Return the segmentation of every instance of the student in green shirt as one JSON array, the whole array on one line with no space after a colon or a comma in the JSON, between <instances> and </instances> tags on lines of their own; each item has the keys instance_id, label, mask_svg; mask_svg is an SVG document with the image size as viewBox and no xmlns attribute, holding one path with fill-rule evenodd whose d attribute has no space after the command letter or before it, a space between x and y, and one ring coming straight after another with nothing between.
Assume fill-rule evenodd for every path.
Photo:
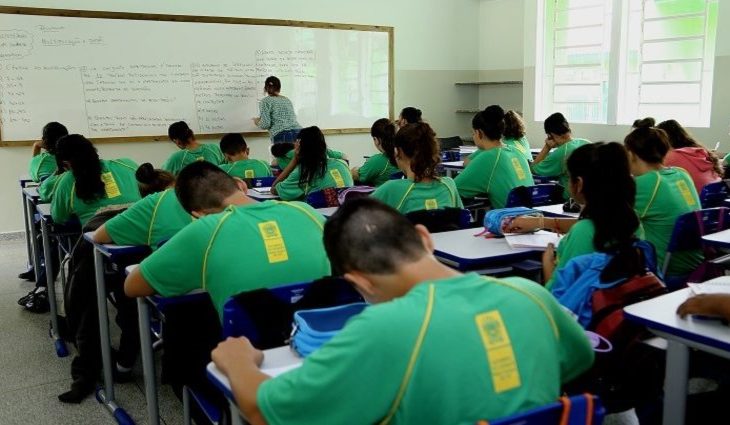
<instances>
[{"instance_id":1,"label":"student in green shirt","mask_svg":"<svg viewBox=\"0 0 730 425\"><path fill-rule=\"evenodd\" d=\"M322 239L324 217L306 204L295 202L290 203L277 201L257 202L246 196L244 183L236 180L211 164L201 162L189 165L178 176L176 191L183 207L198 220L187 226L149 257L125 280L125 291L128 296L139 297L157 293L166 297L181 295L197 289L205 289L210 295L214 305L222 317L224 303L233 295L246 291L314 280L330 274L330 265L325 254Z\"/></svg>"},{"instance_id":2,"label":"student in green shirt","mask_svg":"<svg viewBox=\"0 0 730 425\"><path fill-rule=\"evenodd\" d=\"M370 198L361 198L345 204L325 225L325 246L333 266L343 274L372 305L345 325L344 329L325 345L305 359L301 367L273 378L259 371L264 354L254 348L246 338L229 338L213 351L212 358L218 368L228 377L237 405L251 424L367 424L380 423L403 424L454 424L475 423L479 420L493 420L555 401L561 392L561 385L590 368L594 355L584 332L543 287L522 278L495 279L474 273L462 274L438 262L433 256L433 241L424 226L414 226L394 210Z\"/></svg>"},{"instance_id":3,"label":"student in green shirt","mask_svg":"<svg viewBox=\"0 0 730 425\"><path fill-rule=\"evenodd\" d=\"M544 129L547 136L544 146L532 164L532 171L535 175L547 177L558 177L560 184L565 188L564 195L565 200L569 198L568 185L567 160L571 153L579 147L590 142L588 140L573 138L569 124L564 116L560 113L554 113L547 118L544 122Z\"/></svg>"},{"instance_id":4,"label":"student in green shirt","mask_svg":"<svg viewBox=\"0 0 730 425\"><path fill-rule=\"evenodd\" d=\"M220 148L214 144L202 144L197 141L193 132L185 122L181 121L171 124L168 130L168 135L170 139L180 150L171 155L162 166L162 169L170 172L176 176L187 165L193 162L200 161L207 161L216 165L224 164L225 160Z\"/></svg>"},{"instance_id":5,"label":"student in green shirt","mask_svg":"<svg viewBox=\"0 0 730 425\"><path fill-rule=\"evenodd\" d=\"M296 167L287 175L285 171L277 180L271 190L272 194L278 195L282 200L303 200L308 194L328 188L338 188L351 187L354 183L347 163L341 160L329 158L327 154L327 147L324 136L319 128L315 126L302 129L299 134L299 138L295 144L296 158L297 158ZM287 169L291 168L291 163Z\"/></svg>"},{"instance_id":6,"label":"student in green shirt","mask_svg":"<svg viewBox=\"0 0 730 425\"><path fill-rule=\"evenodd\" d=\"M286 178L296 167L298 163L298 160L296 156L296 148L295 143L283 142L271 145L271 152L274 159L271 166L275 166L282 170L276 180L276 183ZM328 148L326 150L327 158L338 159L345 161L349 161L347 155L342 152Z\"/></svg>"},{"instance_id":7,"label":"student in green shirt","mask_svg":"<svg viewBox=\"0 0 730 425\"><path fill-rule=\"evenodd\" d=\"M504 118L505 124L505 128L502 142L506 145L511 147L523 155L528 162L533 162L530 144L526 136L525 124L520 114L513 110L508 110L505 114Z\"/></svg>"},{"instance_id":8,"label":"student in green shirt","mask_svg":"<svg viewBox=\"0 0 730 425\"><path fill-rule=\"evenodd\" d=\"M153 251L183 228L192 222L192 216L185 211L180 204L174 190L175 182L175 176L165 170L155 170L151 164L145 163L136 170L136 178L138 182L142 199L120 214L112 218L94 232L93 239L95 243L113 243L118 245L149 246Z\"/></svg>"},{"instance_id":9,"label":"student in green shirt","mask_svg":"<svg viewBox=\"0 0 730 425\"><path fill-rule=\"evenodd\" d=\"M644 127L635 129L625 138L624 143L629 153L632 173L635 177L637 187L635 208L643 226L647 240L653 244L657 252L657 263L661 269L664 264L668 245L677 219L681 215L699 210L701 206L693 181L686 171L680 168L664 167L663 160L671 148L665 130ZM673 252L666 277L684 276L695 270L703 260L704 256L700 250Z\"/></svg>"},{"instance_id":10,"label":"student in green shirt","mask_svg":"<svg viewBox=\"0 0 730 425\"><path fill-rule=\"evenodd\" d=\"M249 158L249 148L243 136L239 133L231 133L224 135L220 142L220 147L226 159L226 163L221 165L221 168L230 175L242 179L250 179L260 177L268 177L272 175L271 170L268 164L262 160L252 159Z\"/></svg>"},{"instance_id":11,"label":"student in green shirt","mask_svg":"<svg viewBox=\"0 0 730 425\"><path fill-rule=\"evenodd\" d=\"M384 152L393 151L391 147L395 136L395 126L388 118L383 118L376 121L371 128L371 134L375 147L379 152L373 156L369 157L361 167L355 167L351 169L352 174L355 181L365 185L369 185L377 187L390 180L390 176L400 171L391 161Z\"/></svg>"},{"instance_id":12,"label":"student in green shirt","mask_svg":"<svg viewBox=\"0 0 730 425\"><path fill-rule=\"evenodd\" d=\"M437 171L440 160L439 146L434 132L428 123L409 124L400 128L393 141L393 155L399 168L405 175L406 179L391 180L380 186L371 196L394 208L403 214L417 211L450 208L463 208L463 204L453 180L448 177L439 177Z\"/></svg>"},{"instance_id":13,"label":"student in green shirt","mask_svg":"<svg viewBox=\"0 0 730 425\"><path fill-rule=\"evenodd\" d=\"M471 161L455 179L456 186L462 198L472 198L478 195L488 195L490 201L493 208L504 208L509 194L514 188L521 186L534 186L534 182L529 165L523 154L502 142L502 138L505 128L505 111L498 105L492 105L475 115L472 121L473 135L475 143L482 152Z\"/></svg>"}]
</instances>

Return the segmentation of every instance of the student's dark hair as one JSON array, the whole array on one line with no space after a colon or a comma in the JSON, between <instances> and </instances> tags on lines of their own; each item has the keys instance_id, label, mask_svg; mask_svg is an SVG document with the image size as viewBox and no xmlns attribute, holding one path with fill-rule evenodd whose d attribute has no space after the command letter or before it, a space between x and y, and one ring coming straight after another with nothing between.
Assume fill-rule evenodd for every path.
<instances>
[{"instance_id":1,"label":"student's dark hair","mask_svg":"<svg viewBox=\"0 0 730 425\"><path fill-rule=\"evenodd\" d=\"M395 165L395 159L393 153L393 142L396 132L396 128L393 122L387 118L381 118L374 122L371 128L371 137L379 139L384 153L391 163L391 164Z\"/></svg>"},{"instance_id":2,"label":"student's dark hair","mask_svg":"<svg viewBox=\"0 0 730 425\"><path fill-rule=\"evenodd\" d=\"M391 207L369 197L364 197L347 201L326 223L324 229L324 245L335 274L342 274L354 271L377 274L393 273L404 264L416 261L428 254L418 233L410 221ZM379 249L372 249L375 245Z\"/></svg>"},{"instance_id":3,"label":"student's dark hair","mask_svg":"<svg viewBox=\"0 0 730 425\"><path fill-rule=\"evenodd\" d=\"M437 178L438 174L437 169L440 162L440 150L436 135L430 125L424 122L409 124L401 128L396 135L393 142L394 148L398 148L402 153L411 160L411 170L415 174L414 181L418 182L428 178Z\"/></svg>"},{"instance_id":4,"label":"student's dark hair","mask_svg":"<svg viewBox=\"0 0 730 425\"><path fill-rule=\"evenodd\" d=\"M141 196L145 197L151 194L163 191L175 183L175 176L171 173L167 171L159 169L155 169L151 163L144 163L136 170L135 175Z\"/></svg>"},{"instance_id":5,"label":"student's dark hair","mask_svg":"<svg viewBox=\"0 0 730 425\"><path fill-rule=\"evenodd\" d=\"M417 123L422 121L422 111L414 107L406 107L401 110L400 116L409 124Z\"/></svg>"},{"instance_id":6,"label":"student's dark hair","mask_svg":"<svg viewBox=\"0 0 730 425\"><path fill-rule=\"evenodd\" d=\"M668 139L670 144L673 149L679 149L688 147L695 148L700 148L704 150L706 155L707 160L713 164L713 168L716 174L722 176L724 172L720 158L715 154L711 152L694 138L680 123L675 120L667 120L658 124L657 127L663 130L667 133Z\"/></svg>"},{"instance_id":7,"label":"student's dark hair","mask_svg":"<svg viewBox=\"0 0 730 425\"><path fill-rule=\"evenodd\" d=\"M654 127L640 127L635 129L625 137L624 144L629 151L636 155L642 160L650 164L659 164L663 163L665 156L670 151L670 146L666 132L664 130Z\"/></svg>"},{"instance_id":8,"label":"student's dark hair","mask_svg":"<svg viewBox=\"0 0 730 425\"><path fill-rule=\"evenodd\" d=\"M173 141L177 141L184 146L188 145L191 140L194 139L194 134L186 122L182 121L173 123L169 126L168 133L169 139Z\"/></svg>"},{"instance_id":9,"label":"student's dark hair","mask_svg":"<svg viewBox=\"0 0 730 425\"><path fill-rule=\"evenodd\" d=\"M510 139L520 139L524 137L526 133L525 124L523 119L518 112L513 110L510 110L505 113L504 117L504 121L505 125L503 136Z\"/></svg>"},{"instance_id":10,"label":"student's dark hair","mask_svg":"<svg viewBox=\"0 0 730 425\"><path fill-rule=\"evenodd\" d=\"M645 117L647 118L639 119L635 120L632 125L632 129L643 127L655 127L656 125L656 120L652 117Z\"/></svg>"},{"instance_id":11,"label":"student's dark hair","mask_svg":"<svg viewBox=\"0 0 730 425\"><path fill-rule=\"evenodd\" d=\"M272 95L281 91L281 83L280 79L274 76L269 76L265 81L264 91L268 94Z\"/></svg>"},{"instance_id":12,"label":"student's dark hair","mask_svg":"<svg viewBox=\"0 0 730 425\"><path fill-rule=\"evenodd\" d=\"M82 135L72 134L59 139L56 146L56 158L59 169L63 169L64 162L68 162L75 181L75 192L77 196L85 202L89 203L102 198L106 195L105 186L101 178L102 171L102 167L99 156L96 149L92 143Z\"/></svg>"},{"instance_id":13,"label":"student's dark hair","mask_svg":"<svg viewBox=\"0 0 730 425\"><path fill-rule=\"evenodd\" d=\"M561 113L554 113L544 120L544 130L546 134L550 134L563 135L571 132L570 126L565 116Z\"/></svg>"},{"instance_id":14,"label":"student's dark hair","mask_svg":"<svg viewBox=\"0 0 730 425\"><path fill-rule=\"evenodd\" d=\"M56 145L59 139L69 134L67 128L63 125L57 122L49 122L43 127L42 132L42 140L43 148L51 154L55 154L56 149Z\"/></svg>"},{"instance_id":15,"label":"student's dark hair","mask_svg":"<svg viewBox=\"0 0 730 425\"><path fill-rule=\"evenodd\" d=\"M285 156L289 152L295 149L294 143L288 142L282 142L271 145L271 153L273 157L279 158Z\"/></svg>"},{"instance_id":16,"label":"student's dark hair","mask_svg":"<svg viewBox=\"0 0 730 425\"><path fill-rule=\"evenodd\" d=\"M235 155L240 153L245 152L248 147L246 142L243 136L239 133L230 133L223 136L220 142L220 147L221 151L225 154L231 155Z\"/></svg>"},{"instance_id":17,"label":"student's dark hair","mask_svg":"<svg viewBox=\"0 0 730 425\"><path fill-rule=\"evenodd\" d=\"M491 105L474 116L472 120L472 128L475 130L481 130L484 135L491 140L501 140L505 129L505 120L504 122L505 112L499 105Z\"/></svg>"},{"instance_id":18,"label":"student's dark hair","mask_svg":"<svg viewBox=\"0 0 730 425\"><path fill-rule=\"evenodd\" d=\"M631 276L643 274L644 268L643 259L633 244L637 241L635 234L640 224L639 219L634 209L636 192L636 185L631 173L627 154L625 149L621 144L614 142L609 143L600 142L582 146L575 150L567 160L567 166L571 181L575 184L579 178L583 181L582 194L585 199L585 205L581 213L581 219L590 219L593 223L595 230L593 241L596 251L614 254L615 258L610 269L603 270L602 277L613 276L618 270Z\"/></svg>"},{"instance_id":19,"label":"student's dark hair","mask_svg":"<svg viewBox=\"0 0 730 425\"><path fill-rule=\"evenodd\" d=\"M234 179L217 166L206 161L196 161L183 168L177 177L175 189L178 198L183 208L189 213L209 209L222 207L224 200L239 189Z\"/></svg>"},{"instance_id":20,"label":"student's dark hair","mask_svg":"<svg viewBox=\"0 0 730 425\"><path fill-rule=\"evenodd\" d=\"M326 174L328 161L327 148L324 135L316 125L311 127L303 128L300 132L298 136L299 141L298 164L300 172L299 183L300 189L305 187L317 178L321 178Z\"/></svg>"}]
</instances>

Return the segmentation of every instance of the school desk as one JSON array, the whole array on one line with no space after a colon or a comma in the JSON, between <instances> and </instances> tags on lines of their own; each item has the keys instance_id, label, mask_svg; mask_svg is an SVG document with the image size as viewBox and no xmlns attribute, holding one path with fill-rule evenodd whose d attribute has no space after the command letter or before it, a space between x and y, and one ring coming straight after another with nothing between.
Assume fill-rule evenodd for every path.
<instances>
[{"instance_id":1,"label":"school desk","mask_svg":"<svg viewBox=\"0 0 730 425\"><path fill-rule=\"evenodd\" d=\"M730 229L706 235L701 238L705 244L725 249L730 249Z\"/></svg>"},{"instance_id":2,"label":"school desk","mask_svg":"<svg viewBox=\"0 0 730 425\"><path fill-rule=\"evenodd\" d=\"M253 189L248 189L247 195L251 198L257 201L276 200L281 199L276 195L274 195L270 193L261 193Z\"/></svg>"},{"instance_id":3,"label":"school desk","mask_svg":"<svg viewBox=\"0 0 730 425\"><path fill-rule=\"evenodd\" d=\"M486 238L482 236L477 236L483 229L468 229L437 233L432 234L435 247L435 256L441 262L462 271L473 271L483 274L491 274L505 272L512 270L510 264L537 257L542 253L533 249L511 248L504 238Z\"/></svg>"},{"instance_id":4,"label":"school desk","mask_svg":"<svg viewBox=\"0 0 730 425\"><path fill-rule=\"evenodd\" d=\"M581 213L567 212L563 211L563 204L556 204L553 205L534 207L535 210L542 211L545 215L549 217L568 218L578 218Z\"/></svg>"},{"instance_id":5,"label":"school desk","mask_svg":"<svg viewBox=\"0 0 730 425\"><path fill-rule=\"evenodd\" d=\"M261 371L270 376L275 377L287 371L301 366L303 360L288 346L285 346L263 351L264 357L261 367ZM228 399L232 418L234 419L234 423L241 423L241 414L236 404L228 378L211 362L207 367L207 374L209 379L225 396Z\"/></svg>"},{"instance_id":6,"label":"school desk","mask_svg":"<svg viewBox=\"0 0 730 425\"><path fill-rule=\"evenodd\" d=\"M149 252L149 247L143 246L121 246L110 244L98 244L93 242L93 232L88 232L83 235L85 240L93 244L95 275L100 335L100 342L102 355L103 375L104 386L96 391L96 399L111 413L118 423L134 423L124 409L116 403L115 399L113 375L113 366L111 355L111 344L107 300L107 291L105 277L104 261L121 266L125 266L120 263L132 257L143 256Z\"/></svg>"},{"instance_id":7,"label":"school desk","mask_svg":"<svg viewBox=\"0 0 730 425\"><path fill-rule=\"evenodd\" d=\"M25 232L27 252L28 259L27 266L30 267L33 265L33 254L31 242L31 238L29 225L28 214L28 208L23 191L26 187L35 184L28 174L19 176L19 183L21 191L21 197L23 209L23 215L25 227Z\"/></svg>"},{"instance_id":8,"label":"school desk","mask_svg":"<svg viewBox=\"0 0 730 425\"><path fill-rule=\"evenodd\" d=\"M319 212L319 213L328 218L332 216L339 208L340 207L327 207L325 208L319 208L315 210Z\"/></svg>"},{"instance_id":9,"label":"school desk","mask_svg":"<svg viewBox=\"0 0 730 425\"><path fill-rule=\"evenodd\" d=\"M691 289L687 288L629 306L624 309L625 317L629 320L647 327L652 332L668 341L664 392L663 425L684 425L687 392L689 349L695 348L730 360L730 328L715 320L700 319L689 316L685 319L680 318L676 313L677 308L691 295Z\"/></svg>"},{"instance_id":10,"label":"school desk","mask_svg":"<svg viewBox=\"0 0 730 425\"><path fill-rule=\"evenodd\" d=\"M446 176L453 178L455 175L457 173L464 170L464 161L451 161L447 162L440 163L445 171Z\"/></svg>"}]
</instances>

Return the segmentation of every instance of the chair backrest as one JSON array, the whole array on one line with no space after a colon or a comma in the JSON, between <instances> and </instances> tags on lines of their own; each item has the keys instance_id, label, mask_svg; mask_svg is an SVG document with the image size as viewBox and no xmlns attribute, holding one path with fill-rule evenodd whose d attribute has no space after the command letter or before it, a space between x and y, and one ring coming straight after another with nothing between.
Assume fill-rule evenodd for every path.
<instances>
[{"instance_id":1,"label":"chair backrest","mask_svg":"<svg viewBox=\"0 0 730 425\"><path fill-rule=\"evenodd\" d=\"M423 225L432 233L444 232L469 228L471 223L471 215L469 211L465 209L455 208L443 208L445 209L425 210L421 210L408 213L405 216L414 224L419 224Z\"/></svg>"},{"instance_id":2,"label":"chair backrest","mask_svg":"<svg viewBox=\"0 0 730 425\"><path fill-rule=\"evenodd\" d=\"M442 152L451 149L457 148L463 144L461 137L457 136L451 136L453 137L438 138L440 148ZM457 156L459 154L457 151Z\"/></svg>"},{"instance_id":3,"label":"chair backrest","mask_svg":"<svg viewBox=\"0 0 730 425\"><path fill-rule=\"evenodd\" d=\"M704 209L679 216L676 221L667 249L669 253L680 251L701 249L703 244L702 241L702 236L724 230L730 227L730 209L723 207L716 208Z\"/></svg>"},{"instance_id":4,"label":"chair backrest","mask_svg":"<svg viewBox=\"0 0 730 425\"><path fill-rule=\"evenodd\" d=\"M225 303L223 315L223 338L245 336L259 349L273 348L284 345L290 335L294 312L303 309L322 308L358 302L362 302L362 298L349 283L340 278L325 278L312 282L306 282L248 291L234 296Z\"/></svg>"},{"instance_id":5,"label":"chair backrest","mask_svg":"<svg viewBox=\"0 0 730 425\"><path fill-rule=\"evenodd\" d=\"M338 193L336 188L327 188L322 190L310 193L305 197L305 202L311 206L316 209L321 208L335 207L340 206L338 198Z\"/></svg>"},{"instance_id":6,"label":"chair backrest","mask_svg":"<svg viewBox=\"0 0 730 425\"><path fill-rule=\"evenodd\" d=\"M705 185L701 191L699 198L703 209L719 207L723 205L724 200L728 197L728 184L724 181L713 183Z\"/></svg>"},{"instance_id":7,"label":"chair backrest","mask_svg":"<svg viewBox=\"0 0 730 425\"><path fill-rule=\"evenodd\" d=\"M405 178L405 175L401 170L390 175L389 179L392 180L399 180Z\"/></svg>"},{"instance_id":8,"label":"chair backrest","mask_svg":"<svg viewBox=\"0 0 730 425\"><path fill-rule=\"evenodd\" d=\"M569 397L563 397L557 402L521 413L505 418L490 422L482 421L477 422L478 425L601 425L605 414L605 411L598 397L587 394Z\"/></svg>"},{"instance_id":9,"label":"chair backrest","mask_svg":"<svg viewBox=\"0 0 730 425\"><path fill-rule=\"evenodd\" d=\"M551 183L546 184L540 184L533 186L520 186L511 190L507 199L506 208L509 208L521 206L531 208L539 206L553 205L563 203L563 187L557 184Z\"/></svg>"},{"instance_id":10,"label":"chair backrest","mask_svg":"<svg viewBox=\"0 0 730 425\"><path fill-rule=\"evenodd\" d=\"M261 177L246 179L245 180L249 188L270 187L272 186L274 181L275 181L276 177L271 176L269 177Z\"/></svg>"}]
</instances>

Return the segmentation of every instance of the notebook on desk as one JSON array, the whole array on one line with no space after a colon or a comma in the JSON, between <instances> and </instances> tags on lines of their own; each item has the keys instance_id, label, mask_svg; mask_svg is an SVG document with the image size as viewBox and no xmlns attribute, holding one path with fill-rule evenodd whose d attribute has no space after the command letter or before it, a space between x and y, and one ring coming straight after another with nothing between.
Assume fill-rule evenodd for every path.
<instances>
[{"instance_id":1,"label":"notebook on desk","mask_svg":"<svg viewBox=\"0 0 730 425\"><path fill-rule=\"evenodd\" d=\"M251 189L260 194L267 194L265 195L271 194L271 187L255 187Z\"/></svg>"},{"instance_id":2,"label":"notebook on desk","mask_svg":"<svg viewBox=\"0 0 730 425\"><path fill-rule=\"evenodd\" d=\"M723 276L701 283L688 283L688 285L691 289L693 293L697 295L704 294L723 294L730 295L730 276Z\"/></svg>"},{"instance_id":3,"label":"notebook on desk","mask_svg":"<svg viewBox=\"0 0 730 425\"><path fill-rule=\"evenodd\" d=\"M560 236L556 233L545 231L539 231L534 233L516 234L505 234L505 238L508 244L512 248L527 248L545 250L548 246L551 243L557 246L560 240Z\"/></svg>"}]
</instances>

